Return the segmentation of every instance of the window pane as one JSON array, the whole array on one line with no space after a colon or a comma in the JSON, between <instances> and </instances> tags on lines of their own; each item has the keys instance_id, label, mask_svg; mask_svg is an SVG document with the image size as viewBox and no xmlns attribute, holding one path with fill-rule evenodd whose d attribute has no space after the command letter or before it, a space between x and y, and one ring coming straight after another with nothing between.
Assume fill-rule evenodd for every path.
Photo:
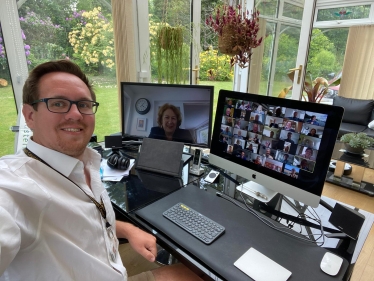
<instances>
[{"instance_id":1,"label":"window pane","mask_svg":"<svg viewBox=\"0 0 374 281\"><path fill-rule=\"evenodd\" d=\"M284 88L292 85L292 81L286 75L289 70L295 66L299 42L300 32L300 28L289 26L285 24L281 24L280 27L279 40L275 36L276 24L272 23L267 23L267 29L264 44L265 42L265 47L263 61L261 80L260 93L262 95L277 96ZM275 66L275 70L273 74L270 72L274 64ZM275 47L273 46L277 46L277 52L274 51ZM270 75L274 75L274 79L271 79ZM275 81L270 84L269 81Z\"/></svg>"},{"instance_id":2,"label":"window pane","mask_svg":"<svg viewBox=\"0 0 374 281\"><path fill-rule=\"evenodd\" d=\"M284 5L284 7L283 16L286 17L299 20L302 20L303 12L303 5L302 7L290 4L290 3L285 2Z\"/></svg>"},{"instance_id":3,"label":"window pane","mask_svg":"<svg viewBox=\"0 0 374 281\"><path fill-rule=\"evenodd\" d=\"M323 77L330 81L336 77L341 77L341 73L343 66L347 40L348 36L349 28L335 28L333 29L313 29L309 52L308 56L307 71L311 75L312 79L319 77ZM321 102L331 104L334 96L338 94L339 86L332 86L327 94Z\"/></svg>"},{"instance_id":4,"label":"window pane","mask_svg":"<svg viewBox=\"0 0 374 281\"><path fill-rule=\"evenodd\" d=\"M262 70L260 86L259 94L262 95L267 95L268 85L268 81L270 81L271 69L272 60L271 60L274 49L274 45L275 33L276 24L274 23L267 23L266 26L266 34L263 42L264 46L264 51L262 63Z\"/></svg>"},{"instance_id":5,"label":"window pane","mask_svg":"<svg viewBox=\"0 0 374 281\"><path fill-rule=\"evenodd\" d=\"M256 1L255 7L256 5L257 10L259 10L261 15L263 16L276 18L277 17L278 5L279 0L261 1L256 0L255 3Z\"/></svg>"},{"instance_id":6,"label":"window pane","mask_svg":"<svg viewBox=\"0 0 374 281\"><path fill-rule=\"evenodd\" d=\"M0 109L1 115L0 130L1 140L0 153L0 157L5 155L14 153L14 147L15 133L10 130L10 127L16 125L17 119L17 114L15 101L14 97L14 93L11 82L7 58L2 34L1 23L0 26Z\"/></svg>"},{"instance_id":7,"label":"window pane","mask_svg":"<svg viewBox=\"0 0 374 281\"><path fill-rule=\"evenodd\" d=\"M369 17L370 9L371 5L361 5L359 6L339 7L326 9L322 9L318 10L317 21L324 21L341 20L360 19L364 19Z\"/></svg>"},{"instance_id":8,"label":"window pane","mask_svg":"<svg viewBox=\"0 0 374 281\"><path fill-rule=\"evenodd\" d=\"M199 80L199 84L204 85L210 85L214 86L213 122L215 117L216 106L220 89L231 90L233 89L234 67L230 67L230 57L218 52L218 37L216 33L214 33L212 29L206 25L206 20L214 13L218 5L222 5L224 1L202 1L201 10L200 39L201 50L200 55Z\"/></svg>"},{"instance_id":9,"label":"window pane","mask_svg":"<svg viewBox=\"0 0 374 281\"><path fill-rule=\"evenodd\" d=\"M26 1L19 10L20 23L25 37L25 43L29 49L28 61L30 70L42 62L59 59L70 59L79 65L93 84L97 99L100 104L96 116L96 124L95 133L99 141L103 141L105 135L109 135L120 131L120 125L118 95L116 84L116 73L114 55L113 23L110 4L104 5L103 1L89 1L55 0L51 1L45 0L38 1Z\"/></svg>"},{"instance_id":10,"label":"window pane","mask_svg":"<svg viewBox=\"0 0 374 281\"><path fill-rule=\"evenodd\" d=\"M150 16L149 21L151 58L151 77L153 82L158 83L181 84L190 84L190 53L191 31L191 5L190 1L149 1L149 12Z\"/></svg>"}]
</instances>

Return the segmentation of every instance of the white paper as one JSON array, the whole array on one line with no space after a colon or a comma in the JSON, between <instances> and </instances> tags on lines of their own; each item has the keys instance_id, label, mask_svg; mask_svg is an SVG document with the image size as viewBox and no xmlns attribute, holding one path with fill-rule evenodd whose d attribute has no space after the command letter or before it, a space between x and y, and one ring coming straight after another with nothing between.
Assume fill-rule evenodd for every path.
<instances>
[{"instance_id":1,"label":"white paper","mask_svg":"<svg viewBox=\"0 0 374 281\"><path fill-rule=\"evenodd\" d=\"M128 169L126 170L114 169L110 168L107 164L107 160L105 159L104 159L101 164L101 166L103 170L103 175L102 180L105 181L120 181L124 176L128 176L130 172L131 169L135 163L135 159L130 159L130 163Z\"/></svg>"}]
</instances>

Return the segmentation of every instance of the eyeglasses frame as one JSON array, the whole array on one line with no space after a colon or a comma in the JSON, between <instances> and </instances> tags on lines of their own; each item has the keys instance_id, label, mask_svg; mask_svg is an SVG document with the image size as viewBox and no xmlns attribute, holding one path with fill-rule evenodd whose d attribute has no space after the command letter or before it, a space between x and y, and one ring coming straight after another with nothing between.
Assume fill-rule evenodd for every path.
<instances>
[{"instance_id":1,"label":"eyeglasses frame","mask_svg":"<svg viewBox=\"0 0 374 281\"><path fill-rule=\"evenodd\" d=\"M75 104L76 105L79 112L84 115L92 115L96 114L99 104L98 102L89 100L84 100L74 101L64 98L58 98L52 97L54 98L44 98L37 100L33 101L30 105L34 105L38 103L43 102L46 104L47 110L53 113L61 114L68 113L70 110L73 104ZM48 101L51 99L59 99L69 101L70 105L67 111L65 112L55 112L50 110L48 105ZM93 107L94 105L96 108L95 112L89 114L81 112L79 107L78 104L79 103L84 101L88 101L93 103Z\"/></svg>"}]
</instances>

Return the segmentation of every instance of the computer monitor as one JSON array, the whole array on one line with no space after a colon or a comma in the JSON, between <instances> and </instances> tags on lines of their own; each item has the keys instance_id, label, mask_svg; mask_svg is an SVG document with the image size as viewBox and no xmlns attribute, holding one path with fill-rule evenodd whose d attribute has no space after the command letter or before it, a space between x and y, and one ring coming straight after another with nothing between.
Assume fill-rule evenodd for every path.
<instances>
[{"instance_id":1,"label":"computer monitor","mask_svg":"<svg viewBox=\"0 0 374 281\"><path fill-rule=\"evenodd\" d=\"M204 147L210 147L211 134L212 130L212 117L214 86L153 84L149 83L121 82L122 124L122 136L150 137L160 139L168 139L165 135L172 135L172 140L195 146Z\"/></svg>"},{"instance_id":2,"label":"computer monitor","mask_svg":"<svg viewBox=\"0 0 374 281\"><path fill-rule=\"evenodd\" d=\"M260 187L288 196L307 205L314 207L318 206L330 161L344 110L340 107L257 95L221 90L219 94L215 119L209 159L210 163L245 178L252 183L251 188Z\"/></svg>"}]
</instances>

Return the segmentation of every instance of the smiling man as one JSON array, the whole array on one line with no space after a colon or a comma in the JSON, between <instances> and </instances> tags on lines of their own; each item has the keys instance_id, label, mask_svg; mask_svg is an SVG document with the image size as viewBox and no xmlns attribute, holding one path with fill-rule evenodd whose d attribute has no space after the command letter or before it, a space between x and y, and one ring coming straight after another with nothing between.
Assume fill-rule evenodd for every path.
<instances>
[{"instance_id":1,"label":"smiling man","mask_svg":"<svg viewBox=\"0 0 374 281\"><path fill-rule=\"evenodd\" d=\"M23 114L27 124L33 130L33 136L29 141L25 149L0 159L0 280L132 280L202 280L183 265L166 266L128 278L119 254L117 237L127 238L134 249L152 263L157 253L155 237L128 223L116 221L109 197L101 182L99 173L101 157L97 152L87 146L94 130L95 122L95 114L99 106L91 85L78 66L67 60L42 63L30 73L23 90Z\"/></svg>"},{"instance_id":2,"label":"smiling man","mask_svg":"<svg viewBox=\"0 0 374 281\"><path fill-rule=\"evenodd\" d=\"M32 86L28 89L29 80L25 83L23 113L28 126L33 132L33 141L41 145L79 159L83 154L88 143L93 133L95 124L95 115L98 105L95 101L95 96L91 94L90 90L82 80L73 74L60 72L45 73L38 82L38 87L34 90ZM73 105L70 101L76 101L77 103Z\"/></svg>"}]
</instances>

